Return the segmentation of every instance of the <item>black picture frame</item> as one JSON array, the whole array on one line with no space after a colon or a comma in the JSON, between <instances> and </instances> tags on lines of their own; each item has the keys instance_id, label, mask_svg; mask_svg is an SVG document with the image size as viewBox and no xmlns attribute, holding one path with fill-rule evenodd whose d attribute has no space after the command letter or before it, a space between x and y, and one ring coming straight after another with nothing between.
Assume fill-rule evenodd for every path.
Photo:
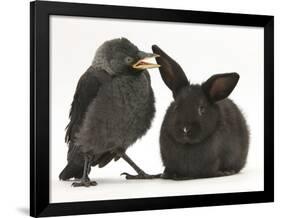
<instances>
[{"instance_id":1,"label":"black picture frame","mask_svg":"<svg viewBox=\"0 0 281 218\"><path fill-rule=\"evenodd\" d=\"M272 16L192 11L134 7L112 6L72 3L35 1L30 3L30 215L35 217L40 216L51 216L98 213L163 209L207 206L237 204L268 202L274 202L274 17ZM213 24L264 27L264 127L264 171L264 191L245 192L237 193L214 194L183 196L148 198L117 200L95 201L64 203L50 203L49 198L49 184L50 156L49 147L50 143L49 136L49 130L50 126L49 121L50 108L49 95L50 88L49 69L49 15L58 15L88 17L111 18L141 20L192 23Z\"/></svg>"}]
</instances>

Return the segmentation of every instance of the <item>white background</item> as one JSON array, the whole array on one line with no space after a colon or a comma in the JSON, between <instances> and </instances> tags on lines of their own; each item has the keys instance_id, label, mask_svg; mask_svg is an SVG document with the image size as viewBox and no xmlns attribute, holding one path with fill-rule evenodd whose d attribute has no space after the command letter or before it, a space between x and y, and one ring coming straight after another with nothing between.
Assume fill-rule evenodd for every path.
<instances>
[{"instance_id":1,"label":"white background","mask_svg":"<svg viewBox=\"0 0 281 218\"><path fill-rule=\"evenodd\" d=\"M52 16L50 24L51 28L50 48L51 54L51 179L51 202L80 201L165 196L246 191L254 191L263 190L263 73L263 28L255 27L245 27L214 25L190 24L184 24L165 22L131 21L125 20L56 16ZM79 78L91 64L95 51L104 41L122 36L126 37L138 46L142 50L151 52L151 45L156 43L178 62L186 72L187 77L193 83L200 83L216 73L238 72L241 78L231 97L240 107L244 113L251 133L249 156L247 164L243 171L237 175L229 177L177 182L160 180L146 181L128 181L118 175L124 171L135 173L123 160L112 162L102 169L93 168L90 177L98 181L99 185L90 189L80 188L73 189L70 182L59 181L58 176L66 164L67 147L64 142L65 127L68 122L68 113ZM151 129L126 152L141 168L150 173L158 173L163 172L159 149L159 132L166 110L172 99L171 91L167 88L162 80L158 69L149 70L156 101L156 115L153 121Z\"/></svg>"},{"instance_id":2,"label":"white background","mask_svg":"<svg viewBox=\"0 0 281 218\"><path fill-rule=\"evenodd\" d=\"M28 165L29 159L29 60L29 4L25 1L17 1L17 5L12 2L6 2L1 8L1 25L3 29L1 31L1 75L5 76L1 81L1 116L2 148L4 148L1 153L1 171L3 179L1 181L1 214L4 217L22 217L28 215L29 175ZM216 0L212 1L189 1L188 4L183 1L162 1L160 2L148 0L130 2L129 0L114 0L111 4L129 5L153 7L174 8L201 10L223 11L227 12L250 13L271 14L275 15L275 39L275 60L280 59L280 43L277 38L280 38L280 24L281 19L280 8L277 1L245 1L239 0L228 2ZM231 206L184 209L153 211L110 214L94 215L97 217L113 217L117 215L121 217L140 217L144 216L165 217L175 216L180 217L226 217L248 216L263 217L267 216L276 217L281 208L280 199L280 171L278 166L280 165L280 158L276 158L275 165L276 178L275 182L276 202L274 203ZM279 94L281 90L277 85L281 82L280 74L275 73L275 100L275 130L276 134L275 141L276 145L280 144L280 136L276 133L280 132L280 98ZM280 71L280 64L276 61L275 68L275 72ZM275 146L275 154L280 153L280 146ZM94 3L106 3L106 1L99 0ZM80 1L83 2L94 2L92 1Z\"/></svg>"}]
</instances>

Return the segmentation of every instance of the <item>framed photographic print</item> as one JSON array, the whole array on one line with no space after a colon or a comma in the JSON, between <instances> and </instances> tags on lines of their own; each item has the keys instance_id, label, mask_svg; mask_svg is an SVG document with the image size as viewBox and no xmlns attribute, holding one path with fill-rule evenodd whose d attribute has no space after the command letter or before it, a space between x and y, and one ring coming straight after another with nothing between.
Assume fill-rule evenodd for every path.
<instances>
[{"instance_id":1,"label":"framed photographic print","mask_svg":"<svg viewBox=\"0 0 281 218\"><path fill-rule=\"evenodd\" d=\"M274 99L274 59L273 16L130 7L55 2L35 1L30 4L30 65L31 69L30 142L30 216L52 216L177 208L267 202L274 201Z\"/></svg>"}]
</instances>

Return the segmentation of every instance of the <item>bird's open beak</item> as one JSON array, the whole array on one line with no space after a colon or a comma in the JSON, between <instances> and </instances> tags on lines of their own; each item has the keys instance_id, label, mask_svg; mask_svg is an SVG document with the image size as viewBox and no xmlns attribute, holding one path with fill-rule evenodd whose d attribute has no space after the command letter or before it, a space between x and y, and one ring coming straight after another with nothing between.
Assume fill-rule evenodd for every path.
<instances>
[{"instance_id":1,"label":"bird's open beak","mask_svg":"<svg viewBox=\"0 0 281 218\"><path fill-rule=\"evenodd\" d=\"M159 68L160 66L161 65L147 62L148 59L160 57L160 55L156 54L148 53L144 53L144 51L142 56L145 56L143 57L131 66L135 69L138 69L142 70L146 69Z\"/></svg>"}]
</instances>

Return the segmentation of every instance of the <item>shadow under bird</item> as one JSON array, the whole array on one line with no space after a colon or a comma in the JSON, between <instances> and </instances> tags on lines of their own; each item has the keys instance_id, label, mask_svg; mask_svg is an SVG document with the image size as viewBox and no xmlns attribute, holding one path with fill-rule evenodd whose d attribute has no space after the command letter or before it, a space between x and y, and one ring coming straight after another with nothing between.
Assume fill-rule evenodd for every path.
<instances>
[{"instance_id":1,"label":"shadow under bird","mask_svg":"<svg viewBox=\"0 0 281 218\"><path fill-rule=\"evenodd\" d=\"M103 43L98 49L91 65L88 69L81 77L78 83L71 107L70 114L70 121L67 127L65 139L69 146L67 158L68 163L58 177L62 180L67 180L71 178L81 179L81 182L74 182L72 186L92 186L98 184L94 181L91 181L88 176L92 166L104 167L112 160L117 160L122 157L137 173L137 175L131 175L127 173L123 173L127 179L148 179L160 177L157 175L151 175L147 174L134 163L126 154L127 148L146 133L150 126L155 113L154 96L150 81L150 77L146 69L159 67L161 65L149 63L145 59L158 57L158 55L141 51L126 38L118 38Z\"/></svg>"}]
</instances>

